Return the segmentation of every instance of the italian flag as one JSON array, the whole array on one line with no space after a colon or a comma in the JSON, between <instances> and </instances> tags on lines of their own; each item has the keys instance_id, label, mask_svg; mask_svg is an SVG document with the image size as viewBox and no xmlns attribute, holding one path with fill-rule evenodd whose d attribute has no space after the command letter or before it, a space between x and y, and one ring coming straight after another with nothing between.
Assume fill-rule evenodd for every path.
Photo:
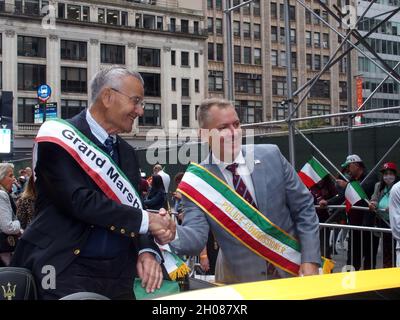
<instances>
[{"instance_id":1,"label":"italian flag","mask_svg":"<svg viewBox=\"0 0 400 320\"><path fill-rule=\"evenodd\" d=\"M330 173L322 166L322 165L318 160L313 157L303 166L303 167L298 174L301 179L305 185L309 188L310 188L320 181L327 175Z\"/></svg>"},{"instance_id":2,"label":"italian flag","mask_svg":"<svg viewBox=\"0 0 400 320\"><path fill-rule=\"evenodd\" d=\"M346 212L348 212L352 206L356 203L361 200L366 200L367 196L358 181L352 181L347 184L345 191L345 196Z\"/></svg>"}]
</instances>

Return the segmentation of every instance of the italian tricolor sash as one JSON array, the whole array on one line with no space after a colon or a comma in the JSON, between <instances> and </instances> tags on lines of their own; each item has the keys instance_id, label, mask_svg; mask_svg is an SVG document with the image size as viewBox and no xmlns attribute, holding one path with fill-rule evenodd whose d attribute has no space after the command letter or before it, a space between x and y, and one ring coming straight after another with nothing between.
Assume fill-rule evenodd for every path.
<instances>
[{"instance_id":1,"label":"italian tricolor sash","mask_svg":"<svg viewBox=\"0 0 400 320\"><path fill-rule=\"evenodd\" d=\"M207 214L219 224L220 226L253 252L278 267L294 275L298 275L301 262L301 252L300 243L292 236L272 223L261 213L240 196L237 192L216 176L205 168L196 163L191 163L186 171L178 189L183 194L195 203ZM332 261L322 257L322 267L323 273L330 273L334 266Z\"/></svg>"},{"instance_id":2,"label":"italian tricolor sash","mask_svg":"<svg viewBox=\"0 0 400 320\"><path fill-rule=\"evenodd\" d=\"M37 136L35 140L36 143L45 142L55 143L67 151L70 155L93 180L105 194L109 198L119 203L137 208L142 210L142 205L139 196L127 177L109 155L98 147L83 134L71 124L61 119L53 119L45 122L40 128ZM181 261L176 261L176 256L165 258L172 253L169 246L160 247L164 257L164 264L171 278L173 279L190 271L186 265L182 266Z\"/></svg>"}]
</instances>

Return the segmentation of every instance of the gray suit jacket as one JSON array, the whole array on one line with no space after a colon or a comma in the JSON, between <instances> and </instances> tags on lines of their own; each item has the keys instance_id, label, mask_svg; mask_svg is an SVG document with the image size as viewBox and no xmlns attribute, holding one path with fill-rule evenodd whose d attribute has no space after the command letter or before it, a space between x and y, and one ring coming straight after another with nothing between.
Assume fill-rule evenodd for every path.
<instances>
[{"instance_id":1,"label":"gray suit jacket","mask_svg":"<svg viewBox=\"0 0 400 320\"><path fill-rule=\"evenodd\" d=\"M319 221L315 211L311 194L301 181L293 168L284 157L276 145L247 145L242 148L247 164L250 169L254 166L251 176L254 186L258 208L268 219L281 228L299 239L301 245L302 263L307 262L321 263L319 236ZM225 283L233 283L266 280L266 261L251 251L219 226L215 221L208 216L196 205L188 199L183 197L184 215L183 224L177 227L178 239L169 244L179 254L198 255L205 246L207 241L210 226L220 247L216 270L216 280ZM224 177L217 165L203 162L203 166L225 181Z\"/></svg>"}]
</instances>

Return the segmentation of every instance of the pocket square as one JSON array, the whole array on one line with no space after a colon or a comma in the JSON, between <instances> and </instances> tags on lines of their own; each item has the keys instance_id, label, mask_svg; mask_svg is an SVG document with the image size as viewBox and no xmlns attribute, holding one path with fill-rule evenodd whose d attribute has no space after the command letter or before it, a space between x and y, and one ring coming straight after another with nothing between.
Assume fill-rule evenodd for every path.
<instances>
[{"instance_id":1,"label":"pocket square","mask_svg":"<svg viewBox=\"0 0 400 320\"><path fill-rule=\"evenodd\" d=\"M254 159L254 164L259 164L262 162L260 160L256 159L255 161Z\"/></svg>"}]
</instances>

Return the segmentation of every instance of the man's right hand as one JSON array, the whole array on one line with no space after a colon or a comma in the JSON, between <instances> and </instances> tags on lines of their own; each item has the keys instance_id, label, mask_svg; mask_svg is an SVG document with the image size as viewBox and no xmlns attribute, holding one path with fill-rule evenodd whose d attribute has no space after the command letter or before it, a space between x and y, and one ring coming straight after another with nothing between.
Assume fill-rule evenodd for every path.
<instances>
[{"instance_id":1,"label":"man's right hand","mask_svg":"<svg viewBox=\"0 0 400 320\"><path fill-rule=\"evenodd\" d=\"M149 213L149 230L159 244L163 245L168 243L174 240L176 231L176 225L174 221L167 213L165 209L160 209L159 214Z\"/></svg>"}]
</instances>

